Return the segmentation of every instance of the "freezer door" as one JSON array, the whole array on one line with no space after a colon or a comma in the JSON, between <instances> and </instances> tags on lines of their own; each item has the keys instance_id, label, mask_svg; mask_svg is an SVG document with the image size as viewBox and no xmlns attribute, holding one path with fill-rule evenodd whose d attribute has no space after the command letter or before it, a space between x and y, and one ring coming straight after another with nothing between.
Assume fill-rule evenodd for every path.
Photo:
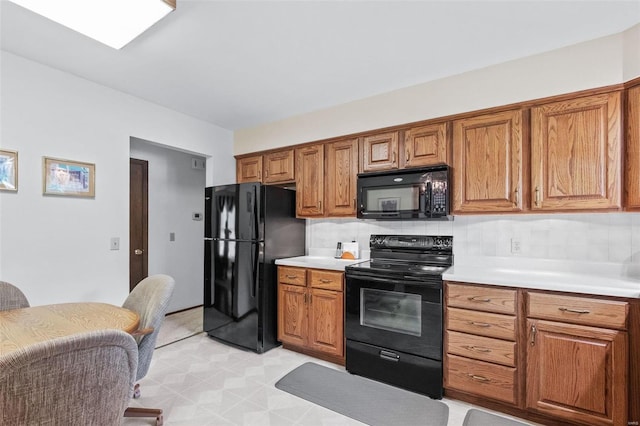
<instances>
[{"instance_id":1,"label":"freezer door","mask_svg":"<svg viewBox=\"0 0 640 426\"><path fill-rule=\"evenodd\" d=\"M205 215L207 223L205 225L205 238L248 241L261 240L262 233L260 216L261 210L261 185L256 183L246 183L206 188L205 194Z\"/></svg>"}]
</instances>

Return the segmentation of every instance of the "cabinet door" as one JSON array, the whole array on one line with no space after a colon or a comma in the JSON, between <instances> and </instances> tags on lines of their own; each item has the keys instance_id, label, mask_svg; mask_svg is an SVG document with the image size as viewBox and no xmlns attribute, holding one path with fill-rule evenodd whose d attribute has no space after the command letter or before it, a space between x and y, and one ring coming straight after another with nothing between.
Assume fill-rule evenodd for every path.
<instances>
[{"instance_id":1,"label":"cabinet door","mask_svg":"<svg viewBox=\"0 0 640 426\"><path fill-rule=\"evenodd\" d=\"M529 319L528 323L527 366L527 405L530 409L562 419L594 425L626 425L627 409L627 332Z\"/></svg>"},{"instance_id":2,"label":"cabinet door","mask_svg":"<svg viewBox=\"0 0 640 426\"><path fill-rule=\"evenodd\" d=\"M309 345L311 349L342 357L344 350L344 343L343 326L344 322L343 307L343 293L341 292L310 288L309 323Z\"/></svg>"},{"instance_id":3,"label":"cabinet door","mask_svg":"<svg viewBox=\"0 0 640 426\"><path fill-rule=\"evenodd\" d=\"M439 164L448 164L449 160L449 144L447 123L439 123L430 125L412 128L406 131L404 135L404 155L401 168L405 168L427 166Z\"/></svg>"},{"instance_id":4,"label":"cabinet door","mask_svg":"<svg viewBox=\"0 0 640 426\"><path fill-rule=\"evenodd\" d=\"M237 183L252 182L262 182L262 177L263 159L262 154L258 156L252 156L238 159L236 165L236 169Z\"/></svg>"},{"instance_id":5,"label":"cabinet door","mask_svg":"<svg viewBox=\"0 0 640 426\"><path fill-rule=\"evenodd\" d=\"M546 104L532 109L532 171L532 210L570 210L615 209L621 207L621 97L619 91Z\"/></svg>"},{"instance_id":6,"label":"cabinet door","mask_svg":"<svg viewBox=\"0 0 640 426\"><path fill-rule=\"evenodd\" d=\"M324 210L323 202L324 198L324 145L319 144L296 149L296 212L298 217L304 217L323 216Z\"/></svg>"},{"instance_id":7,"label":"cabinet door","mask_svg":"<svg viewBox=\"0 0 640 426\"><path fill-rule=\"evenodd\" d=\"M292 181L294 180L294 149L287 150L270 153L264 155L264 183L272 183Z\"/></svg>"},{"instance_id":8,"label":"cabinet door","mask_svg":"<svg viewBox=\"0 0 640 426\"><path fill-rule=\"evenodd\" d=\"M640 85L632 88L628 91L627 102L627 117L626 174L626 207L629 209L640 210Z\"/></svg>"},{"instance_id":9,"label":"cabinet door","mask_svg":"<svg viewBox=\"0 0 640 426\"><path fill-rule=\"evenodd\" d=\"M328 216L356 216L356 180L358 169L358 139L349 140L330 143L326 144L326 212Z\"/></svg>"},{"instance_id":10,"label":"cabinet door","mask_svg":"<svg viewBox=\"0 0 640 426\"><path fill-rule=\"evenodd\" d=\"M362 139L361 156L361 172L370 172L394 169L398 169L399 162L398 155L398 132L390 132L367 136Z\"/></svg>"},{"instance_id":11,"label":"cabinet door","mask_svg":"<svg viewBox=\"0 0 640 426\"><path fill-rule=\"evenodd\" d=\"M306 287L278 283L278 338L281 342L300 346L307 344L308 325L307 320L307 294Z\"/></svg>"},{"instance_id":12,"label":"cabinet door","mask_svg":"<svg viewBox=\"0 0 640 426\"><path fill-rule=\"evenodd\" d=\"M453 121L453 134L454 167L453 176L453 213L506 212L522 211L524 207L523 178L526 170L525 163L523 128L523 114L521 110L512 110Z\"/></svg>"}]
</instances>

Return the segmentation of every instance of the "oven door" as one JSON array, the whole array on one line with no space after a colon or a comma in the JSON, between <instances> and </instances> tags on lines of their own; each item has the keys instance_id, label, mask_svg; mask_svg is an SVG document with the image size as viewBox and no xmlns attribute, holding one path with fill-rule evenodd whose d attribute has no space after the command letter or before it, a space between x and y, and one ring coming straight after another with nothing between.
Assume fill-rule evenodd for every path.
<instances>
[{"instance_id":1,"label":"oven door","mask_svg":"<svg viewBox=\"0 0 640 426\"><path fill-rule=\"evenodd\" d=\"M345 337L349 340L384 347L414 355L442 361L442 280L440 275L417 279L409 277L399 278L388 278L352 272L346 274L346 284Z\"/></svg>"}]
</instances>

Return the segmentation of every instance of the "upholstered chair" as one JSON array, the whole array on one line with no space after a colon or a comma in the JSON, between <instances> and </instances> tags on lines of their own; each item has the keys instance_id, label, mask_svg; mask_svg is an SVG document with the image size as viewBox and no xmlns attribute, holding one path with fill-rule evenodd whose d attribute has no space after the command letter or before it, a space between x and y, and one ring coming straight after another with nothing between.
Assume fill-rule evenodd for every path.
<instances>
[{"instance_id":1,"label":"upholstered chair","mask_svg":"<svg viewBox=\"0 0 640 426\"><path fill-rule=\"evenodd\" d=\"M37 343L0 355L0 425L120 425L123 413L129 402L137 368L138 358L136 342L130 334L119 330L100 330L71 335Z\"/></svg>"},{"instance_id":2,"label":"upholstered chair","mask_svg":"<svg viewBox=\"0 0 640 426\"><path fill-rule=\"evenodd\" d=\"M14 309L25 308L30 306L28 301L26 297L22 292L22 291L13 285L7 282L0 281L0 311Z\"/></svg>"},{"instance_id":3,"label":"upholstered chair","mask_svg":"<svg viewBox=\"0 0 640 426\"><path fill-rule=\"evenodd\" d=\"M158 274L146 278L137 284L125 301L123 307L137 313L140 317L139 331L133 333L138 345L138 366L136 382L146 376L150 365L158 334L167 311L169 302L175 285L174 279L167 275ZM125 417L155 417L158 426L163 422L162 409L130 407L125 412ZM140 393L138 383L134 389L134 397L138 397Z\"/></svg>"}]
</instances>

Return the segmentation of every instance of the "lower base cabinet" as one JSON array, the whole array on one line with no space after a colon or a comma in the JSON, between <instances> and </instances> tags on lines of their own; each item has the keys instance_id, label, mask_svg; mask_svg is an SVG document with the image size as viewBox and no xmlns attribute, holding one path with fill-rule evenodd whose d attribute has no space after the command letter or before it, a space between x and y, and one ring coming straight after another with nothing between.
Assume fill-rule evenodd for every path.
<instances>
[{"instance_id":1,"label":"lower base cabinet","mask_svg":"<svg viewBox=\"0 0 640 426\"><path fill-rule=\"evenodd\" d=\"M504 292L506 288L448 282L446 287L447 309L445 320L445 394L464 400L549 425L576 425L625 426L635 424L640 391L637 387L639 370L632 364L638 360L634 351L640 344L639 304L635 301L573 295L555 292L534 291L512 288L513 295ZM491 305L499 300L498 307Z\"/></svg>"},{"instance_id":2,"label":"lower base cabinet","mask_svg":"<svg viewBox=\"0 0 640 426\"><path fill-rule=\"evenodd\" d=\"M298 351L344 365L344 306L343 289L344 273L335 271L278 266L278 338L286 348Z\"/></svg>"}]
</instances>

